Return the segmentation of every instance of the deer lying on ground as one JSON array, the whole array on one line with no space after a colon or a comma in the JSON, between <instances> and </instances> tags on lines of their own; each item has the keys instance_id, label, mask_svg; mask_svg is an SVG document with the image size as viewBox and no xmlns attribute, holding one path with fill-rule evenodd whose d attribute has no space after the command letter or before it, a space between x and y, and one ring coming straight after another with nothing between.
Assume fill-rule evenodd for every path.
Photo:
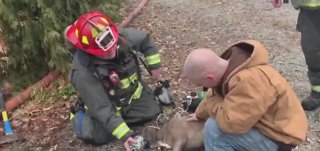
<instances>
[{"instance_id":1,"label":"deer lying on ground","mask_svg":"<svg viewBox=\"0 0 320 151\"><path fill-rule=\"evenodd\" d=\"M187 121L187 117L177 117L179 118L175 118L171 119L164 124L159 130L156 130L155 138L153 138L153 142L157 142L155 146L157 146L165 150L180 151L200 151L204 150L203 134L204 122L198 121Z\"/></svg>"}]
</instances>

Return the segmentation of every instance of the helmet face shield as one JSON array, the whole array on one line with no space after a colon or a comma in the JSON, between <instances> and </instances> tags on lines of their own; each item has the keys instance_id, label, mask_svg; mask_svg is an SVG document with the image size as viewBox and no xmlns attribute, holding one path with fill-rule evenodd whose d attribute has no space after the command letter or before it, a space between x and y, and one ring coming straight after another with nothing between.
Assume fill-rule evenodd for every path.
<instances>
[{"instance_id":1,"label":"helmet face shield","mask_svg":"<svg viewBox=\"0 0 320 151\"><path fill-rule=\"evenodd\" d=\"M116 40L112 31L110 27L109 26L107 27L99 33L99 34L95 39L96 44L104 51L108 51L111 47L113 47L116 42Z\"/></svg>"}]
</instances>

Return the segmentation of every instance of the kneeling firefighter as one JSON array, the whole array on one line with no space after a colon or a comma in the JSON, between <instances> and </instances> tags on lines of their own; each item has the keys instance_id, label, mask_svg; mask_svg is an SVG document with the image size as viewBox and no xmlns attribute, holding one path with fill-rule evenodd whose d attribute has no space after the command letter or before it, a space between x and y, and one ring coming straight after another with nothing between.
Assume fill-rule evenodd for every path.
<instances>
[{"instance_id":1,"label":"kneeling firefighter","mask_svg":"<svg viewBox=\"0 0 320 151\"><path fill-rule=\"evenodd\" d=\"M134 52L139 51L144 55L147 69L154 80L159 80L160 74L160 56L156 47L149 34L140 30L118 28L106 15L98 11L91 11L82 15L71 25L66 29L65 33L68 49L72 52L73 60L73 66L69 75L69 79L79 93L79 98L75 106L71 111L75 114L70 117L76 133L77 137L87 142L97 144L105 144L116 138L123 141L127 149L129 144L135 142L132 131L128 125L140 124L154 119L161 111L160 105L153 94L150 88L141 79L138 56Z\"/></svg>"}]
</instances>

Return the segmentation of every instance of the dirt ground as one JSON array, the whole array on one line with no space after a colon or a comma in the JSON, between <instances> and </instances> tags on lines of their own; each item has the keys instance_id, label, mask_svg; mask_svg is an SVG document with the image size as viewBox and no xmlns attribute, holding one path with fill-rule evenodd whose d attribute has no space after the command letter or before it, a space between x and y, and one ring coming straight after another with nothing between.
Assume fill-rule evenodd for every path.
<instances>
[{"instance_id":1,"label":"dirt ground","mask_svg":"<svg viewBox=\"0 0 320 151\"><path fill-rule=\"evenodd\" d=\"M191 49L201 47L209 47L220 53L233 43L245 39L255 39L260 41L269 49L270 62L281 74L287 78L301 99L305 97L309 92L309 85L306 73L306 67L300 45L300 35L295 29L298 12L291 7L291 5L286 5L278 9L273 8L266 0L257 0L253 1L240 0L151 0L151 1L140 16L133 21L129 26L148 31L152 34L161 52L164 73L164 77L173 81L173 92L177 102L179 102L183 92L191 89L186 82L180 80L181 68L185 58ZM123 150L122 144L119 141L112 144L100 146L94 146L86 144L75 138L68 121L69 103L65 102L61 102L53 105L51 104L41 106L29 103L14 112L11 116L11 122L16 133L20 136L20 140L13 144L8 144L0 147L0 150L11 151L11 150L24 151L79 151L104 151ZM308 141L298 147L297 151L316 151L320 150L320 120L319 116L320 110L307 112L309 120L309 128ZM140 2L136 0L128 0L128 4L122 8L122 15L125 16Z\"/></svg>"}]
</instances>

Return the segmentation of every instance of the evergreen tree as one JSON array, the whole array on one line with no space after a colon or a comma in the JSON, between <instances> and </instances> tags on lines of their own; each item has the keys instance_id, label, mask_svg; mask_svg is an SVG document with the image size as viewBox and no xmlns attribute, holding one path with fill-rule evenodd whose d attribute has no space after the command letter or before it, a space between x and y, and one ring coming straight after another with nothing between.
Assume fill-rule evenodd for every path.
<instances>
[{"instance_id":1,"label":"evergreen tree","mask_svg":"<svg viewBox=\"0 0 320 151\"><path fill-rule=\"evenodd\" d=\"M119 17L117 13L121 1L117 0L46 0L0 0L0 20L3 25L6 40L9 47L8 55L9 59L9 64L8 68L9 78L19 86L26 86L34 82L53 68L57 68L63 71L67 70L70 64L70 57L68 57L63 34L65 28L76 20L80 15L93 9L99 10L107 14L115 21L118 21Z\"/></svg>"}]
</instances>

